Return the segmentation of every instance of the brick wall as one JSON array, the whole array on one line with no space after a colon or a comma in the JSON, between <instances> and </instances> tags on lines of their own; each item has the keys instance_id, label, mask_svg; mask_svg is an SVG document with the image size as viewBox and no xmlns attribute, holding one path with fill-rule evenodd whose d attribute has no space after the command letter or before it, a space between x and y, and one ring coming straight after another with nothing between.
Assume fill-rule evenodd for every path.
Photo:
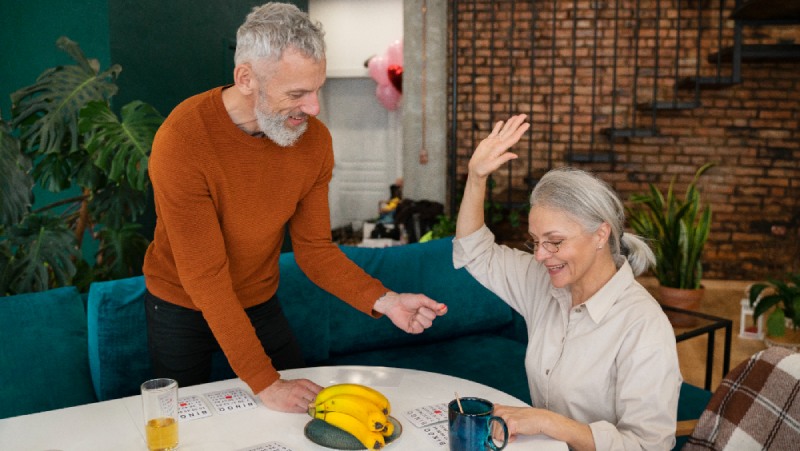
<instances>
[{"instance_id":1,"label":"brick wall","mask_svg":"<svg viewBox=\"0 0 800 451\"><path fill-rule=\"evenodd\" d=\"M725 62L718 68L707 61L709 55L733 43L733 21L727 20L734 2L728 0L719 15L718 1L702 2L705 9L698 14L695 2L672 0L645 0L637 1L461 1L449 0L458 20L450 24L451 56L457 59L457 92L449 95L457 101L454 135L457 192L461 193L468 160L475 146L489 131L493 122L520 111L529 114L533 130L516 148L521 158L495 176L492 200L523 205L530 191L528 181L552 167L569 165L591 170L612 184L626 202L631 194L644 191L650 181L665 189L673 178L680 193L699 166L712 160L718 164L701 179L701 191L714 211L712 231L704 256L705 278L754 280L800 268L800 62L742 62L741 84L699 91L699 107L680 111L658 111L654 121L651 111L637 111L634 105L655 100L693 101L695 89L675 90L675 80L695 76L699 60L700 76L730 75L732 66ZM745 43L800 42L800 26L745 28ZM650 128L654 123L658 136L609 140L603 130L610 128ZM614 163L585 161L574 157L601 157L613 153ZM698 20L702 27L698 53ZM720 16L724 33L718 35ZM453 53L453 34L458 33Z\"/></svg>"}]
</instances>

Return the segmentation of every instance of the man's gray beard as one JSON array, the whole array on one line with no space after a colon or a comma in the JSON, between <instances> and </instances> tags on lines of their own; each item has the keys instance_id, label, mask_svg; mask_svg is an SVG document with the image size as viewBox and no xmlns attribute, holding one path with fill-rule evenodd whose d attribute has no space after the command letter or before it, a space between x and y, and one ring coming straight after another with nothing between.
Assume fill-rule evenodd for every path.
<instances>
[{"instance_id":1,"label":"man's gray beard","mask_svg":"<svg viewBox=\"0 0 800 451\"><path fill-rule=\"evenodd\" d=\"M285 123L287 117L278 115L269 115L264 113L257 108L255 112L259 127L266 136L278 145L282 147L289 147L296 143L299 138L303 135L307 128L307 122L305 122L298 127L294 129L289 128Z\"/></svg>"}]
</instances>

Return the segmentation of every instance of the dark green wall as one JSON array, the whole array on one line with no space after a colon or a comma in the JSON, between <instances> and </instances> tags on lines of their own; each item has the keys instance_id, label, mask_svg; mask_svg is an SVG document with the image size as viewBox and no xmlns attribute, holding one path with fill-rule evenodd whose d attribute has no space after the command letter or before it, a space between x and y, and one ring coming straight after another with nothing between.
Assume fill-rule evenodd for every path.
<instances>
[{"instance_id":1,"label":"dark green wall","mask_svg":"<svg viewBox=\"0 0 800 451\"><path fill-rule=\"evenodd\" d=\"M165 116L182 100L194 94L230 82L235 34L238 27L252 8L265 2L257 0L204 1L184 0L0 0L0 41L4 44L0 54L0 109L5 119L9 119L10 93L20 88L32 84L43 70L56 65L71 63L71 59L55 46L56 39L63 35L77 41L87 56L98 59L104 69L113 63L123 66L118 80L119 92L114 98L114 106L118 108L133 100L141 100L154 106ZM143 221L146 234L151 236L155 221L152 205ZM53 200L52 194L38 190L38 201L48 203ZM289 1L307 12L308 0Z\"/></svg>"},{"instance_id":2,"label":"dark green wall","mask_svg":"<svg viewBox=\"0 0 800 451\"><path fill-rule=\"evenodd\" d=\"M98 59L104 69L112 62L121 65L123 69L118 80L120 90L114 100L117 107L136 99L150 103L165 115L180 101L191 95L230 82L233 52L229 47L234 43L236 30L250 9L265 2L257 0L202 1L188 0L0 0L0 42L4 43L0 55L0 108L4 118L9 119L10 93L33 82L42 71L54 65L71 63L71 59L55 46L56 39L63 35L77 41L87 56ZM306 11L308 0L290 1Z\"/></svg>"},{"instance_id":3,"label":"dark green wall","mask_svg":"<svg viewBox=\"0 0 800 451\"><path fill-rule=\"evenodd\" d=\"M265 2L257 0L201 1L179 0L109 0L110 43L112 60L124 68L119 80L120 92L116 97L118 106L135 99L144 100L157 108L165 116L182 100L192 95L231 82L233 51L230 46L235 45L235 34L238 27L253 7ZM307 10L307 1L294 1L302 9Z\"/></svg>"},{"instance_id":4,"label":"dark green wall","mask_svg":"<svg viewBox=\"0 0 800 451\"><path fill-rule=\"evenodd\" d=\"M72 59L55 46L57 38L63 35L79 43L87 57L98 59L104 68L110 64L110 56L107 0L77 0L73 1L57 0L0 0L0 42L4 43L0 55L0 108L5 119L10 117L10 94L20 88L32 84L43 70L56 65L72 63Z\"/></svg>"}]
</instances>

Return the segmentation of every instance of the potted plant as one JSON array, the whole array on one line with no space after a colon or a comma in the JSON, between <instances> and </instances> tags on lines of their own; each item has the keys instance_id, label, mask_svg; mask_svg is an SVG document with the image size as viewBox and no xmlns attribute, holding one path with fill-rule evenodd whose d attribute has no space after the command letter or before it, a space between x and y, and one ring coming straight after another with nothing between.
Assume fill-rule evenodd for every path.
<instances>
[{"instance_id":1,"label":"potted plant","mask_svg":"<svg viewBox=\"0 0 800 451\"><path fill-rule=\"evenodd\" d=\"M753 284L749 289L749 302L753 312L754 322L763 314L769 313L766 322L766 336L765 340L768 345L776 345L789 346L797 349L800 344L800 299L800 272L786 275L786 280L769 279L765 282Z\"/></svg>"},{"instance_id":2,"label":"potted plant","mask_svg":"<svg viewBox=\"0 0 800 451\"><path fill-rule=\"evenodd\" d=\"M651 183L646 194L636 194L631 197L632 206L628 209L630 226L638 234L648 239L656 257L656 267L652 270L659 283L659 301L665 304L690 309L697 309L703 296L702 279L702 253L710 231L712 214L710 206L703 203L697 185L698 179L715 163L707 163L698 169L682 198L675 194L673 187L676 180L672 180L665 195Z\"/></svg>"},{"instance_id":3,"label":"potted plant","mask_svg":"<svg viewBox=\"0 0 800 451\"><path fill-rule=\"evenodd\" d=\"M151 106L137 100L121 107L121 119L111 108L111 99L117 91L115 80L121 69L117 64L101 72L98 60L87 59L77 44L65 37L57 39L57 45L75 60L75 64L54 67L43 71L34 84L11 93L12 109L9 122L0 115L0 193L0 295L37 291L72 284L84 290L91 281L125 277L140 273L144 253L148 243L135 221L145 210L148 186L147 165L153 137L164 118ZM37 182L44 191L60 192L71 188L75 194L33 210L33 188ZM87 230L96 241L98 249L92 265L81 258L83 239Z\"/></svg>"},{"instance_id":4,"label":"potted plant","mask_svg":"<svg viewBox=\"0 0 800 451\"><path fill-rule=\"evenodd\" d=\"M426 242L431 240L444 238L454 236L456 228L456 220L449 215L445 214L437 215L437 221L428 232L423 235L419 240L419 242Z\"/></svg>"}]
</instances>

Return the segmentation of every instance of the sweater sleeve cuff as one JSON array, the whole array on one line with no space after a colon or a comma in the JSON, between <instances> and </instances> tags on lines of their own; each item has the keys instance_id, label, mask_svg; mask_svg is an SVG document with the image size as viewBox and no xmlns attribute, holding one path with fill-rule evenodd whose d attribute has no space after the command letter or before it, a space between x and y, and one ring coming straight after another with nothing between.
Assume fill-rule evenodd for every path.
<instances>
[{"instance_id":1,"label":"sweater sleeve cuff","mask_svg":"<svg viewBox=\"0 0 800 451\"><path fill-rule=\"evenodd\" d=\"M280 379L280 375L277 370L276 370L270 366L257 374L244 380L256 396L262 391L271 385L279 379Z\"/></svg>"}]
</instances>

